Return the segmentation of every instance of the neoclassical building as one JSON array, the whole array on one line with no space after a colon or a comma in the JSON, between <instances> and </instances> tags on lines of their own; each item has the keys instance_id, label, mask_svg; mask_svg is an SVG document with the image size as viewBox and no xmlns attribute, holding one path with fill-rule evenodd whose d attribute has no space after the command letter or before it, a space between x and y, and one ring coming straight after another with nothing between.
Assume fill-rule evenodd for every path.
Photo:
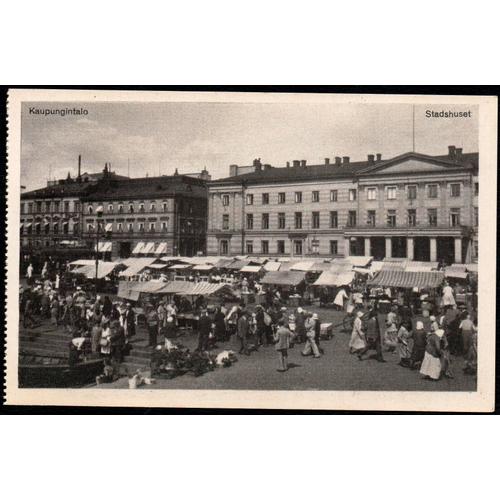
<instances>
[{"instance_id":1,"label":"neoclassical building","mask_svg":"<svg viewBox=\"0 0 500 500\"><path fill-rule=\"evenodd\" d=\"M464 153L462 149L449 146L447 154L436 156L410 152L385 160L380 154L368 156L366 161L351 162L349 157L336 157L332 163L327 157L322 165L308 165L304 159L278 169L255 160L250 172L208 182L208 210L207 251L209 255L242 255L253 254L271 257L366 255L381 260L386 257L398 257L424 261L467 262L476 261L478 253L477 233L478 225L478 153ZM240 173L232 166L230 171Z\"/></svg>"}]
</instances>

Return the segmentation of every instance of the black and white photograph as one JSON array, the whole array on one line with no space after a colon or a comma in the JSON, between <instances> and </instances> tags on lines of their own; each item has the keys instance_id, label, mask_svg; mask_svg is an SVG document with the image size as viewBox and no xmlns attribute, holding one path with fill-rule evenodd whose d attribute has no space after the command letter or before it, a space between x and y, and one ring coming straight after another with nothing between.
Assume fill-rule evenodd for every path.
<instances>
[{"instance_id":1,"label":"black and white photograph","mask_svg":"<svg viewBox=\"0 0 500 500\"><path fill-rule=\"evenodd\" d=\"M399 99L334 98L330 100L281 95L275 100L236 94L194 95L178 93L171 100L136 94L114 100L104 91L99 99L25 99L19 103L19 179L17 223L17 331L16 388L21 389L58 389L68 396L93 394L97 399L141 393L168 398L169 392L189 394L233 391L238 402L252 390L292 398L296 391L337 403L334 394L414 392L420 395L445 393L450 402L455 394L478 395L479 349L493 332L482 330L479 267L480 174L492 161L480 154L480 102L473 99Z\"/></svg>"}]
</instances>

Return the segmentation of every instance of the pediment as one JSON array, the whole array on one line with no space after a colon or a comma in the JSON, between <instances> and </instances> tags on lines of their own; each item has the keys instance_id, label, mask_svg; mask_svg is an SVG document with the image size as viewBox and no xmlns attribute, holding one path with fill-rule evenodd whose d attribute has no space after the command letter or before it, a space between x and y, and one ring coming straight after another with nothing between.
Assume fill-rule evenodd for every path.
<instances>
[{"instance_id":1,"label":"pediment","mask_svg":"<svg viewBox=\"0 0 500 500\"><path fill-rule=\"evenodd\" d=\"M377 170L377 173L390 174L401 174L427 172L441 172L449 170L449 167L442 165L421 160L413 159L408 159L399 163L383 167L379 170Z\"/></svg>"}]
</instances>

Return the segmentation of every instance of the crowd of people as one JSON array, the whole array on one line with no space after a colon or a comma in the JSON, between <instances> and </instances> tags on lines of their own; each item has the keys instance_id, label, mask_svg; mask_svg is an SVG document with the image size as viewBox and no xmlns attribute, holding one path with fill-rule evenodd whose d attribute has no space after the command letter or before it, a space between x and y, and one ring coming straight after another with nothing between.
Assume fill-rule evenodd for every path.
<instances>
[{"instance_id":1,"label":"crowd of people","mask_svg":"<svg viewBox=\"0 0 500 500\"><path fill-rule=\"evenodd\" d=\"M393 300L388 314L380 314L378 301L373 301L365 307L362 305L356 308L349 346L351 354L355 354L361 362L369 357L385 363L384 353L399 354L399 366L419 371L422 376L431 380L438 380L443 377L453 378L450 355L464 358L463 372L469 375L475 375L477 371L477 326L468 310L459 310L451 287L445 283L438 301L432 302L423 299L418 316L413 308Z\"/></svg>"}]
</instances>

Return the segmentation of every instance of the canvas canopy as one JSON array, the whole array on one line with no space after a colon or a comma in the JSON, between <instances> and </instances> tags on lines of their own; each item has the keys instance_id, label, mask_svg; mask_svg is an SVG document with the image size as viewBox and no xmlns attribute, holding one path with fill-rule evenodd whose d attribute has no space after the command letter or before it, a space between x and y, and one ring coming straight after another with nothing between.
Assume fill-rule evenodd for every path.
<instances>
[{"instance_id":1,"label":"canvas canopy","mask_svg":"<svg viewBox=\"0 0 500 500\"><path fill-rule=\"evenodd\" d=\"M89 259L78 259L68 264L71 266L86 266L94 264L95 266L95 260Z\"/></svg>"},{"instance_id":2,"label":"canvas canopy","mask_svg":"<svg viewBox=\"0 0 500 500\"><path fill-rule=\"evenodd\" d=\"M314 264L315 264L314 261L301 261L294 263L290 268L290 270L297 271L310 271Z\"/></svg>"},{"instance_id":3,"label":"canvas canopy","mask_svg":"<svg viewBox=\"0 0 500 500\"><path fill-rule=\"evenodd\" d=\"M219 259L215 265L217 268L222 269L220 268L225 268L233 262L233 259L221 258L223 259Z\"/></svg>"},{"instance_id":4,"label":"canvas canopy","mask_svg":"<svg viewBox=\"0 0 500 500\"><path fill-rule=\"evenodd\" d=\"M154 253L158 255L161 254L167 253L167 243L165 242L163 242L159 244Z\"/></svg>"},{"instance_id":5,"label":"canvas canopy","mask_svg":"<svg viewBox=\"0 0 500 500\"><path fill-rule=\"evenodd\" d=\"M383 262L382 269L383 270L404 270L407 264L406 259L392 258L385 258Z\"/></svg>"},{"instance_id":6,"label":"canvas canopy","mask_svg":"<svg viewBox=\"0 0 500 500\"><path fill-rule=\"evenodd\" d=\"M247 265L251 264L250 263L249 261L245 260L236 260L230 263L225 266L227 269L234 270L238 271Z\"/></svg>"},{"instance_id":7,"label":"canvas canopy","mask_svg":"<svg viewBox=\"0 0 500 500\"><path fill-rule=\"evenodd\" d=\"M328 271L324 271L314 283L314 285L319 286L345 286L351 284L355 276L354 271L350 271L338 273Z\"/></svg>"},{"instance_id":8,"label":"canvas canopy","mask_svg":"<svg viewBox=\"0 0 500 500\"><path fill-rule=\"evenodd\" d=\"M147 267L148 267L156 261L156 258L152 257L133 257L123 260L122 264L128 268L120 273L120 276L129 277L134 276L138 274Z\"/></svg>"},{"instance_id":9,"label":"canvas canopy","mask_svg":"<svg viewBox=\"0 0 500 500\"><path fill-rule=\"evenodd\" d=\"M278 271L276 272L270 272L266 274L262 280L262 284L268 284L288 286L296 286L305 280L306 273L302 271Z\"/></svg>"},{"instance_id":10,"label":"canvas canopy","mask_svg":"<svg viewBox=\"0 0 500 500\"><path fill-rule=\"evenodd\" d=\"M368 256L350 256L346 258L353 266L358 267L365 267L369 265L373 259L372 257Z\"/></svg>"},{"instance_id":11,"label":"canvas canopy","mask_svg":"<svg viewBox=\"0 0 500 500\"><path fill-rule=\"evenodd\" d=\"M428 272L407 272L399 270L382 270L378 275L368 282L368 285L375 286L402 288L436 288L442 284L444 277L444 273L436 271Z\"/></svg>"},{"instance_id":12,"label":"canvas canopy","mask_svg":"<svg viewBox=\"0 0 500 500\"><path fill-rule=\"evenodd\" d=\"M98 252L108 252L112 251L112 242L99 242L98 248L94 247Z\"/></svg>"},{"instance_id":13,"label":"canvas canopy","mask_svg":"<svg viewBox=\"0 0 500 500\"><path fill-rule=\"evenodd\" d=\"M153 269L163 269L167 267L167 264L165 263L157 263L159 264L154 263L152 264L150 264L146 267Z\"/></svg>"},{"instance_id":14,"label":"canvas canopy","mask_svg":"<svg viewBox=\"0 0 500 500\"><path fill-rule=\"evenodd\" d=\"M105 277L111 273L115 268L121 264L117 262L110 262L98 261L98 269L97 278L101 279ZM91 265L87 265L79 267L72 272L83 274L86 278L90 279L94 279L96 276L96 271L95 262Z\"/></svg>"},{"instance_id":15,"label":"canvas canopy","mask_svg":"<svg viewBox=\"0 0 500 500\"><path fill-rule=\"evenodd\" d=\"M202 282L195 283L187 281L171 281L173 282L164 283L162 287L154 291L154 293L163 294L190 295L211 295L221 290L226 287L229 288L227 284Z\"/></svg>"},{"instance_id":16,"label":"canvas canopy","mask_svg":"<svg viewBox=\"0 0 500 500\"><path fill-rule=\"evenodd\" d=\"M267 271L278 271L280 268L281 264L282 263L273 261L269 261L264 265L264 269Z\"/></svg>"},{"instance_id":17,"label":"canvas canopy","mask_svg":"<svg viewBox=\"0 0 500 500\"><path fill-rule=\"evenodd\" d=\"M213 269L214 267L213 265L207 264L198 264L193 267L193 270L200 271L208 271Z\"/></svg>"},{"instance_id":18,"label":"canvas canopy","mask_svg":"<svg viewBox=\"0 0 500 500\"><path fill-rule=\"evenodd\" d=\"M413 261L407 260L405 267L405 271L410 272L415 272L426 271L428 272L437 270L439 266L438 262Z\"/></svg>"},{"instance_id":19,"label":"canvas canopy","mask_svg":"<svg viewBox=\"0 0 500 500\"><path fill-rule=\"evenodd\" d=\"M145 244L145 245L141 250L139 253L144 254L151 254L155 252L155 243L153 242L149 242Z\"/></svg>"},{"instance_id":20,"label":"canvas canopy","mask_svg":"<svg viewBox=\"0 0 500 500\"><path fill-rule=\"evenodd\" d=\"M240 269L240 272L253 273L257 273L261 271L262 267L263 266L257 265L247 265Z\"/></svg>"},{"instance_id":21,"label":"canvas canopy","mask_svg":"<svg viewBox=\"0 0 500 500\"><path fill-rule=\"evenodd\" d=\"M168 269L175 270L181 270L190 268L193 266L190 264L175 264L169 267L171 268Z\"/></svg>"},{"instance_id":22,"label":"canvas canopy","mask_svg":"<svg viewBox=\"0 0 500 500\"><path fill-rule=\"evenodd\" d=\"M133 281L120 281L118 289L118 297L136 301L140 298L140 293L154 293L165 285L165 283L160 281L145 281L141 282Z\"/></svg>"}]
</instances>

